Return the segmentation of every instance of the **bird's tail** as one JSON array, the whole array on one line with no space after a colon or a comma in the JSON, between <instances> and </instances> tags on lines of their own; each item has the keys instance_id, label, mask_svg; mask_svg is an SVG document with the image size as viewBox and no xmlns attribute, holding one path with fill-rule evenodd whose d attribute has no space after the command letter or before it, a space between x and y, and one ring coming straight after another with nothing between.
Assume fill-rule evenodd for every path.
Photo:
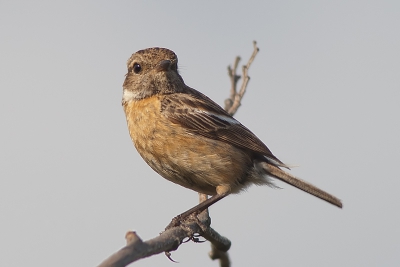
<instances>
[{"instance_id":1,"label":"bird's tail","mask_svg":"<svg viewBox=\"0 0 400 267\"><path fill-rule=\"evenodd\" d=\"M280 168L266 162L262 162L261 165L265 172L269 175L280 180L297 188L330 203L342 209L342 204L341 200L309 183L302 180L280 169Z\"/></svg>"}]
</instances>

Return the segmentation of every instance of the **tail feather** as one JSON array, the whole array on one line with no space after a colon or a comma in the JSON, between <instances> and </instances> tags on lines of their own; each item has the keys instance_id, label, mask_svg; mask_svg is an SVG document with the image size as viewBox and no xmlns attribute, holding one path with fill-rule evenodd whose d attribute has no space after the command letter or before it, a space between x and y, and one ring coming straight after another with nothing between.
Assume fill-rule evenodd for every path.
<instances>
[{"instance_id":1,"label":"tail feather","mask_svg":"<svg viewBox=\"0 0 400 267\"><path fill-rule=\"evenodd\" d=\"M269 175L293 186L303 191L315 196L336 206L342 209L342 204L341 200L309 183L302 180L282 170L281 169L266 162L262 162L262 166L264 170Z\"/></svg>"}]
</instances>

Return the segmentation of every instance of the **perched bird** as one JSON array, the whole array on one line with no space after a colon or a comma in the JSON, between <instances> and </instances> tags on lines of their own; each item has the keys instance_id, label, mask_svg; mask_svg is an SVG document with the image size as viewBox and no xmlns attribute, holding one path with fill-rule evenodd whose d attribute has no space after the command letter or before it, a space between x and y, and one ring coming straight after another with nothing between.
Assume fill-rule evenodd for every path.
<instances>
[{"instance_id":1,"label":"perched bird","mask_svg":"<svg viewBox=\"0 0 400 267\"><path fill-rule=\"evenodd\" d=\"M122 103L125 113L130 136L138 152L150 167L164 178L170 181L200 193L213 196L178 217L183 218L195 212L200 212L219 200L232 193L237 193L253 184L274 186L271 178L275 178L289 184L341 208L342 204L340 200L332 195L282 170L281 167L287 168L267 147L259 138L208 97L185 84L178 71L178 59L175 53L169 49L156 47L137 51L129 59L127 63L128 72L123 85L123 94Z\"/></svg>"}]
</instances>

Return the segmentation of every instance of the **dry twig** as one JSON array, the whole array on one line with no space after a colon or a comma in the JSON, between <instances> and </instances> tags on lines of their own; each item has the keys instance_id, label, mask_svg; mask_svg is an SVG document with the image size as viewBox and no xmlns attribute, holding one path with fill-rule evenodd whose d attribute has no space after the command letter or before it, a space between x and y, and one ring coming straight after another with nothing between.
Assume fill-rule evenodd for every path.
<instances>
[{"instance_id":1,"label":"dry twig","mask_svg":"<svg viewBox=\"0 0 400 267\"><path fill-rule=\"evenodd\" d=\"M112 255L102 263L98 267L124 267L131 263L140 259L164 252L168 252L176 250L182 243L184 239L189 238L194 239L195 234L198 233L213 244L218 250L223 252L229 250L231 243L228 239L220 235L209 226L210 222L209 217L206 211L204 211L196 218L191 217L179 226L166 230L157 237L144 242L135 232L128 232L126 235L127 245Z\"/></svg>"},{"instance_id":2,"label":"dry twig","mask_svg":"<svg viewBox=\"0 0 400 267\"><path fill-rule=\"evenodd\" d=\"M237 91L237 84L241 76L236 74L237 68L241 57L236 57L235 61L232 68L228 65L228 74L230 78L231 82L231 87L230 98L225 100L225 109L229 114L233 116L237 111L241 104L241 101L246 91L248 83L250 79L248 75L248 71L257 54L259 50L257 46L256 41L253 41L253 45L254 49L252 54L247 64L242 66L242 73L243 79L242 84L239 91Z\"/></svg>"}]
</instances>

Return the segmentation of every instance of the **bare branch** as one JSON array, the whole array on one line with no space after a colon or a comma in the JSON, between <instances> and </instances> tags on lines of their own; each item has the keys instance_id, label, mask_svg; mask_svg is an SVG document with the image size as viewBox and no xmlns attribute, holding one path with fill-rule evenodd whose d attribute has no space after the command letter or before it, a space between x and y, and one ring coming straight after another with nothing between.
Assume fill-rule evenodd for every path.
<instances>
[{"instance_id":1,"label":"bare branch","mask_svg":"<svg viewBox=\"0 0 400 267\"><path fill-rule=\"evenodd\" d=\"M212 246L211 244L212 250L209 254L209 255L212 260L219 259L220 261L220 266L223 267L230 267L230 263L229 254L218 249L212 244Z\"/></svg>"},{"instance_id":2,"label":"bare branch","mask_svg":"<svg viewBox=\"0 0 400 267\"><path fill-rule=\"evenodd\" d=\"M243 79L241 87L238 93L236 90L237 82L237 80L233 86L232 85L233 91L231 88L231 94L229 99L225 100L225 108L228 112L229 114L233 116L237 111L241 104L241 101L246 91L247 86L250 79L248 75L248 71L258 52L259 52L259 48L257 46L256 41L254 41L253 44L254 49L252 54L247 64L242 67L243 77ZM231 72L235 71L236 72L236 68L232 69L228 66L228 70L230 70L230 73L229 75L231 79L231 83L236 80L231 77L240 77L235 74L235 73L231 73ZM235 63L236 65L237 59L237 58L236 58ZM226 108L229 107L228 109Z\"/></svg>"},{"instance_id":3,"label":"bare branch","mask_svg":"<svg viewBox=\"0 0 400 267\"><path fill-rule=\"evenodd\" d=\"M210 221L207 212L202 212L198 217L194 216L190 217L179 226L166 230L157 237L144 242L135 232L128 232L126 235L127 245L112 255L102 263L98 267L124 267L131 263L140 259L164 252L168 252L176 250L181 245L183 240L187 238L190 238L195 241L194 236L197 232L198 233L213 244L213 246L224 252L229 250L231 243L228 239L220 235L213 229L209 227Z\"/></svg>"},{"instance_id":4,"label":"bare branch","mask_svg":"<svg viewBox=\"0 0 400 267\"><path fill-rule=\"evenodd\" d=\"M233 103L233 101L237 93L237 83L241 77L241 76L236 74L238 65L241 59L238 55L235 59L232 69L230 65L228 67L228 74L230 78L231 83L230 98L226 99L225 102L225 110L227 111L232 107Z\"/></svg>"}]
</instances>

